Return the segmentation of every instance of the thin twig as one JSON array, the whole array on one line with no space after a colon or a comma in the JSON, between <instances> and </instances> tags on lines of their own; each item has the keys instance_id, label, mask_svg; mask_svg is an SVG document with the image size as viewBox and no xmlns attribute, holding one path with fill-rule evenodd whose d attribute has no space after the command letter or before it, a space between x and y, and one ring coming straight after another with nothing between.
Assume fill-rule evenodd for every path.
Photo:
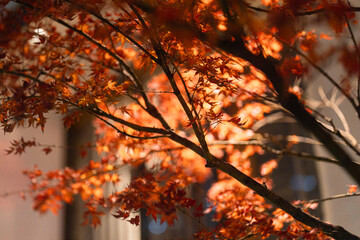
<instances>
[{"instance_id":1,"label":"thin twig","mask_svg":"<svg viewBox=\"0 0 360 240\"><path fill-rule=\"evenodd\" d=\"M312 203L321 203L326 201L339 199L351 197L360 196L360 192L353 192L355 193L351 193L341 194L329 197L321 199L317 199L305 201L301 201L304 202L301 204Z\"/></svg>"},{"instance_id":2,"label":"thin twig","mask_svg":"<svg viewBox=\"0 0 360 240\"><path fill-rule=\"evenodd\" d=\"M349 132L350 130L349 126L342 111L340 109L338 105L337 105L333 102L328 99L321 85L318 90L320 97L325 105L334 111L340 120L344 128L345 132Z\"/></svg>"},{"instance_id":3,"label":"thin twig","mask_svg":"<svg viewBox=\"0 0 360 240\"><path fill-rule=\"evenodd\" d=\"M303 152L298 152L288 149L276 149L265 144L264 142L256 140L250 140L246 141L217 141L208 145L213 146L226 146L230 145L237 146L248 146L253 145L258 146L271 153L280 156L285 155L289 155L303 158L308 159L319 161L340 165L340 163L336 160L332 158L317 156ZM360 169L360 165L359 163L359 167Z\"/></svg>"},{"instance_id":4,"label":"thin twig","mask_svg":"<svg viewBox=\"0 0 360 240\"><path fill-rule=\"evenodd\" d=\"M360 51L353 32L351 27L350 23L346 14L344 14L344 17L346 21L347 25L347 27L351 36L352 41L356 50L356 51L358 58L358 64L360 64ZM357 91L357 96L359 103L360 101L360 70L358 74Z\"/></svg>"},{"instance_id":5,"label":"thin twig","mask_svg":"<svg viewBox=\"0 0 360 240\"><path fill-rule=\"evenodd\" d=\"M8 191L0 193L0 198L8 197L8 196L21 194L24 193L30 192L30 190L28 189L24 190L20 190L10 191L10 192Z\"/></svg>"},{"instance_id":6,"label":"thin twig","mask_svg":"<svg viewBox=\"0 0 360 240\"><path fill-rule=\"evenodd\" d=\"M144 140L155 139L168 137L171 135L163 135L151 136L145 137L137 136L126 133L126 132L124 129L123 131L116 127L116 126L105 119L95 114L91 111L88 111L89 113L105 123L116 130L118 133L122 134L131 138Z\"/></svg>"},{"instance_id":7,"label":"thin twig","mask_svg":"<svg viewBox=\"0 0 360 240\"><path fill-rule=\"evenodd\" d=\"M291 14L294 14L296 16L309 16L311 15L325 13L327 10L324 8L318 8L318 9L301 12L295 12ZM270 10L262 8L251 6L249 4L248 8L258 12L266 13L270 13ZM349 7L343 10L345 12L358 12L360 11L360 7Z\"/></svg>"}]
</instances>

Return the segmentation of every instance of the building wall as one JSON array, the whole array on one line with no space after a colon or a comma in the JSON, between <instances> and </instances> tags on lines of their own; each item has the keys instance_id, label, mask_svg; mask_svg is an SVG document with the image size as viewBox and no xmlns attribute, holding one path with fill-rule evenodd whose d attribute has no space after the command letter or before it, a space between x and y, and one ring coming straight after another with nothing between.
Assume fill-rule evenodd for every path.
<instances>
[{"instance_id":1,"label":"building wall","mask_svg":"<svg viewBox=\"0 0 360 240\"><path fill-rule=\"evenodd\" d=\"M22 170L33 168L34 164L38 165L40 169L47 170L61 168L64 154L64 150L60 148L56 148L53 152L48 155L41 151L41 148L30 148L26 150L26 153L20 156L16 155L5 155L5 149L8 149L10 140L18 140L22 137L29 140L35 137L38 142L45 144L54 144L58 146L64 145L64 132L60 119L52 116L50 118L43 134L40 129L16 129L13 133L0 136L0 194L9 193L20 190L26 190L30 181L22 174ZM30 198L24 200L17 194L13 194L0 197L0 239L5 240L36 240L43 239L62 240L62 211L59 216L55 216L51 213L41 215L32 209L32 202Z\"/></svg>"},{"instance_id":2,"label":"building wall","mask_svg":"<svg viewBox=\"0 0 360 240\"><path fill-rule=\"evenodd\" d=\"M355 234L360 235L359 221L360 211L359 204L360 206L360 197L351 197L336 200L326 201L320 205L323 211L324 220L334 224L342 225L346 229ZM318 162L317 166L319 178L321 194L321 198L325 198L346 193L349 185L356 184L356 182L346 173L344 169L339 166L331 164ZM354 111L345 100L339 107L344 113L350 128L350 131L356 139L360 139L359 120ZM329 153L320 147L318 145L315 149L316 155L333 157ZM325 112L338 123L339 123L339 119L334 111L327 109ZM342 71L339 67L334 66L332 73L335 77ZM360 161L360 157L348 151L355 161ZM321 82L328 86L330 84L325 83L323 78ZM339 128L343 129L340 124L338 124ZM316 93L314 93L315 97Z\"/></svg>"},{"instance_id":3,"label":"building wall","mask_svg":"<svg viewBox=\"0 0 360 240\"><path fill-rule=\"evenodd\" d=\"M351 106L338 91L333 91L334 87L327 79L312 68L310 76L306 80L307 90L308 96L316 100L320 104L325 105L326 102L332 98L338 100L334 106L317 108L325 115L329 116L340 130L345 130L345 129L339 117L339 110L344 114L344 118L349 126L349 131L358 142L360 139L359 120L354 109ZM319 204L323 211L324 220L331 223L340 225L354 234L360 235L359 221L360 211L360 197L352 197L328 201ZM349 185L357 183L345 172L345 170L339 166L332 164L318 162L317 165L321 194L321 198L325 198L340 194L346 194ZM327 59L326 63L320 65L324 70L339 83L344 74L344 70L339 63L338 55L334 54ZM329 153L320 146L315 146L315 155L332 157ZM344 38L336 40L338 44L347 44L353 47L353 44L350 38ZM360 162L360 157L349 150L348 151L354 160ZM356 36L356 39L360 39L357 25L353 25L353 30ZM318 32L329 32L328 26L323 26ZM353 80L353 87L352 91L356 93L356 76ZM320 47L328 47L330 43L324 42ZM321 97L320 91L325 93L326 98ZM346 149L345 145L341 145Z\"/></svg>"}]
</instances>

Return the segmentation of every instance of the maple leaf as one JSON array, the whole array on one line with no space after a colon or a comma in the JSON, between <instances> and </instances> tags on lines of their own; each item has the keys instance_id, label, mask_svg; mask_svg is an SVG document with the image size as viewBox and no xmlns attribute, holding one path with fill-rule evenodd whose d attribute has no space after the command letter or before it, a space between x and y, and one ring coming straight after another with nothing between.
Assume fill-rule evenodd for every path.
<instances>
[{"instance_id":1,"label":"maple leaf","mask_svg":"<svg viewBox=\"0 0 360 240\"><path fill-rule=\"evenodd\" d=\"M28 147L32 147L37 145L35 139L31 140L25 140L22 136L20 140L12 140L14 141L10 142L11 146L9 149L5 150L7 154L9 154L13 153L16 155L20 155L26 151L24 150Z\"/></svg>"},{"instance_id":2,"label":"maple leaf","mask_svg":"<svg viewBox=\"0 0 360 240\"><path fill-rule=\"evenodd\" d=\"M136 217L129 219L131 220L127 220L132 224L133 224L137 226L140 224L140 218L138 214L137 216L134 216Z\"/></svg>"},{"instance_id":3,"label":"maple leaf","mask_svg":"<svg viewBox=\"0 0 360 240\"><path fill-rule=\"evenodd\" d=\"M174 221L177 220L178 220L177 215L174 213L170 214L164 214L161 216L161 220L160 222L161 224L165 222L167 222L169 226L173 226L174 225Z\"/></svg>"},{"instance_id":4,"label":"maple leaf","mask_svg":"<svg viewBox=\"0 0 360 240\"><path fill-rule=\"evenodd\" d=\"M235 117L233 118L229 119L231 120L226 120L233 123L240 127L244 126L247 122L248 121L242 122L240 121L243 120L239 117Z\"/></svg>"},{"instance_id":5,"label":"maple leaf","mask_svg":"<svg viewBox=\"0 0 360 240\"><path fill-rule=\"evenodd\" d=\"M103 41L109 37L109 34L111 34L111 30L110 30L104 25L96 25L93 35L93 38L99 40Z\"/></svg>"},{"instance_id":6,"label":"maple leaf","mask_svg":"<svg viewBox=\"0 0 360 240\"><path fill-rule=\"evenodd\" d=\"M88 151L85 149L81 149L80 151L80 155L83 159L84 158L88 155Z\"/></svg>"},{"instance_id":7,"label":"maple leaf","mask_svg":"<svg viewBox=\"0 0 360 240\"><path fill-rule=\"evenodd\" d=\"M121 211L122 210L118 210L115 212L117 213L112 215L116 218L121 218L125 219L129 217L130 215L130 213Z\"/></svg>"},{"instance_id":8,"label":"maple leaf","mask_svg":"<svg viewBox=\"0 0 360 240\"><path fill-rule=\"evenodd\" d=\"M301 62L299 57L293 57L295 58L283 60L284 61L280 67L280 70L282 74L285 78L289 78L292 75L297 76L301 76L304 74L305 70L305 69L302 63Z\"/></svg>"},{"instance_id":9,"label":"maple leaf","mask_svg":"<svg viewBox=\"0 0 360 240\"><path fill-rule=\"evenodd\" d=\"M52 153L52 149L49 147L45 147L47 148L43 148L42 151L44 151L47 156L51 151Z\"/></svg>"},{"instance_id":10,"label":"maple leaf","mask_svg":"<svg viewBox=\"0 0 360 240\"><path fill-rule=\"evenodd\" d=\"M358 186L356 185L348 185L348 191L347 191L349 194L354 193L357 191Z\"/></svg>"},{"instance_id":11,"label":"maple leaf","mask_svg":"<svg viewBox=\"0 0 360 240\"><path fill-rule=\"evenodd\" d=\"M97 216L92 216L92 219L90 225L95 228L99 225L101 225L101 221L99 217Z\"/></svg>"},{"instance_id":12,"label":"maple leaf","mask_svg":"<svg viewBox=\"0 0 360 240\"><path fill-rule=\"evenodd\" d=\"M260 171L261 175L264 176L270 174L274 169L278 167L278 162L274 159L271 160L266 162L267 163L262 164Z\"/></svg>"},{"instance_id":13,"label":"maple leaf","mask_svg":"<svg viewBox=\"0 0 360 240\"><path fill-rule=\"evenodd\" d=\"M4 133L8 132L9 133L10 133L14 130L15 126L15 124L4 124L3 127Z\"/></svg>"},{"instance_id":14,"label":"maple leaf","mask_svg":"<svg viewBox=\"0 0 360 240\"><path fill-rule=\"evenodd\" d=\"M196 201L196 200L189 198L185 198L181 200L181 206L186 207L184 208L189 208L195 205Z\"/></svg>"},{"instance_id":15,"label":"maple leaf","mask_svg":"<svg viewBox=\"0 0 360 240\"><path fill-rule=\"evenodd\" d=\"M195 210L194 215L196 217L200 217L204 216L204 214L203 203L201 203L197 206L195 206Z\"/></svg>"},{"instance_id":16,"label":"maple leaf","mask_svg":"<svg viewBox=\"0 0 360 240\"><path fill-rule=\"evenodd\" d=\"M126 106L122 106L119 108L122 113L125 113L129 115L130 116L131 116L130 111L131 113L132 109L126 107Z\"/></svg>"}]
</instances>

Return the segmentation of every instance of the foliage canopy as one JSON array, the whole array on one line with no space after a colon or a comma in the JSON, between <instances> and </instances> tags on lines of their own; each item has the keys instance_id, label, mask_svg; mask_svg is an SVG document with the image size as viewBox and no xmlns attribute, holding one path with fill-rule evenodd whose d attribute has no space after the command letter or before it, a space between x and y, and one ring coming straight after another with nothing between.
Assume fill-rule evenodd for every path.
<instances>
[{"instance_id":1,"label":"foliage canopy","mask_svg":"<svg viewBox=\"0 0 360 240\"><path fill-rule=\"evenodd\" d=\"M277 167L280 157L288 154L339 165L360 184L360 166L344 148L360 155L358 145L343 122L344 131L307 99L304 87L316 69L333 89L353 107L353 112L360 116L359 64L360 52L352 29L357 23L355 13L360 9L343 0L266 0L255 2L240 0L41 0L1 1L0 21L0 86L1 94L0 121L5 132L9 133L19 126L46 128L46 115L51 112L63 115L64 127L69 128L86 112L94 117L96 143L90 143L80 153L84 156L91 147L97 150L101 160L91 162L82 169L64 168L45 173L36 167L23 172L31 179L31 195L34 200L34 209L42 213L49 211L57 212L62 202L71 203L74 195L79 194L86 205L85 222L96 227L106 209L112 209L115 217L139 226L140 216L131 214L143 209L156 220L173 225L180 210L189 211L194 218L200 218L211 211L215 212L214 222L219 222L214 230L205 226L194 236L199 239L240 239L255 235L264 239L272 235L285 239L360 239L341 227L327 223L309 214L307 209L315 205L303 202L293 204L272 192L271 172ZM270 123L269 116L281 112L284 116L295 119L306 129L332 154L333 158L314 156L305 152L296 152L292 148L300 139L296 136L286 136L279 140L267 133L257 132L258 127ZM117 184L122 177L117 170L126 165L133 167L137 172L126 189L106 195L103 188L107 184ZM208 209L203 208L202 199L193 199L186 192L195 183L204 183L211 175L216 175L216 181L207 193ZM335 55L344 72L341 80L333 78L321 66ZM42 146L36 140L21 139L12 143L7 154L21 154L27 147ZM270 159L257 170L252 164L254 157L265 152L273 153L278 158ZM42 150L48 155L51 151L51 146ZM329 35L315 29L328 29Z\"/></svg>"}]
</instances>

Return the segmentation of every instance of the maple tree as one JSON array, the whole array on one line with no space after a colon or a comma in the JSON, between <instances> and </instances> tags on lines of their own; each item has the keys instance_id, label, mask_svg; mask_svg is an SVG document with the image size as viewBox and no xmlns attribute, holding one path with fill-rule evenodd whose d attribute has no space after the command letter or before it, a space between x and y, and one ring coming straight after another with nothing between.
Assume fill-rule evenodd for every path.
<instances>
[{"instance_id":1,"label":"maple tree","mask_svg":"<svg viewBox=\"0 0 360 240\"><path fill-rule=\"evenodd\" d=\"M215 211L216 229L204 228L193 236L199 239L239 239L255 235L264 239L272 235L285 239L360 239L343 228L323 221L307 213L315 205L311 202L291 203L271 191L271 171L278 166L278 160L270 159L257 170L253 168L251 158L266 151L279 156L287 154L340 165L358 184L360 180L360 166L344 147L360 156L358 145L344 124L344 130L310 103L298 80L305 79L314 70L318 71L327 81L353 108L354 113L360 116L359 48L352 29L356 24L356 13L360 9L343 0L264 0L260 2L225 0L82 0L12 1L2 0L0 20L0 56L1 102L0 121L5 132L9 133L19 126L46 128L46 114L52 112L63 115L64 126L69 129L86 112L94 117L96 143L90 143L81 150L81 156L94 147L99 153L101 161L91 161L82 169L64 168L45 173L37 168L23 171L31 180L29 195L34 199L34 209L42 213L49 211L56 213L63 202L72 203L74 195L79 194L86 205L84 222L97 227L106 209L111 209L115 217L139 226L140 216L131 214L143 209L156 220L173 225L181 208L192 212L194 218L199 218L210 211ZM272 148L270 135L256 132L253 127L279 109L307 129L332 154L333 158L316 156L303 152L296 152L291 148L298 143L298 136L283 138L279 148ZM191 198L186 191L193 183L201 183L211 176L211 168L216 170L217 179L208 192L209 209L204 209L200 200ZM124 190L107 195L102 188L107 184L116 184L122 179L117 170L126 165L139 170ZM42 147L45 154L51 154L52 146L21 138L12 142L7 154L21 154L28 147ZM342 80L334 79L321 67L328 57L337 53L344 72ZM312 29L325 24L333 34L318 32ZM350 44L343 44L342 38L350 35ZM350 186L349 194L356 193L356 186ZM8 7L10 3L17 3L15 10Z\"/></svg>"}]
</instances>

